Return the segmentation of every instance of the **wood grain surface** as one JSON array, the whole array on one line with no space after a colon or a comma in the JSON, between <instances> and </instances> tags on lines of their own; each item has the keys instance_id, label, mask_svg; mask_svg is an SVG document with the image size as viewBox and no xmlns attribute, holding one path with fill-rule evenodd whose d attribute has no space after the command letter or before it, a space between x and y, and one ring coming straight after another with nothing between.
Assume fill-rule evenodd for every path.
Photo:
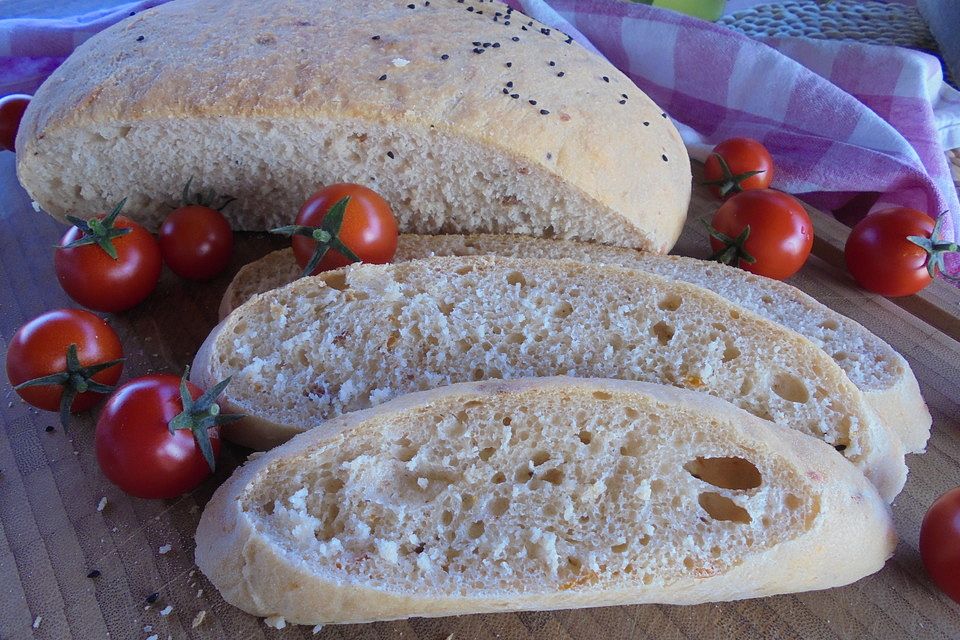
<instances>
[{"instance_id":1,"label":"wood grain surface","mask_svg":"<svg viewBox=\"0 0 960 640\"><path fill-rule=\"evenodd\" d=\"M919 525L927 507L941 492L960 484L960 342L960 293L941 286L909 301L897 303L861 292L836 264L836 249L842 246L842 231L820 214L814 213L816 227L830 230L818 240L818 253L791 282L825 304L857 320L903 353L915 371L934 418L933 435L926 454L909 456L910 480L892 508L901 543L883 571L847 587L818 592L702 606L632 606L553 612L466 616L323 628L316 636L308 626L276 630L226 604L193 565L193 534L204 503L247 452L227 445L216 476L190 494L171 501L131 499L109 484L98 470L93 449L94 413L78 416L65 434L54 414L38 411L21 402L4 378L0 389L3 429L0 433L0 639L61 638L161 639L360 638L427 640L650 638L662 639L827 638L960 638L960 609L926 579L917 550ZM216 321L219 296L240 265L286 243L282 240L251 234L238 237L236 256L226 274L206 284L186 283L165 271L158 290L139 308L110 318L129 356L121 382L149 372L181 372ZM56 284L51 250L64 228L33 209L16 180L12 153L0 153L0 340L5 360L6 344L19 325L46 310L73 305ZM677 252L701 257L707 252L706 235L695 219L711 212L717 204L698 190ZM85 576L94 568L102 574L93 580ZM154 592L160 595L151 606L145 600ZM851 539L849 553L857 553L857 540Z\"/></svg>"}]
</instances>

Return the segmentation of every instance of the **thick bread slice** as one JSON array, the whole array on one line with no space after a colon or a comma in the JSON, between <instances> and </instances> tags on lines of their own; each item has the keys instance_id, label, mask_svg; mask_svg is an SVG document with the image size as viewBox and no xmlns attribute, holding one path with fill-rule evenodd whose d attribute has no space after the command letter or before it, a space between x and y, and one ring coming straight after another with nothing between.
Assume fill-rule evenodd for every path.
<instances>
[{"instance_id":1,"label":"thick bread slice","mask_svg":"<svg viewBox=\"0 0 960 640\"><path fill-rule=\"evenodd\" d=\"M40 88L25 115L17 140L19 179L34 199L55 217L96 215L128 196L126 213L155 229L193 176L193 186L238 198L226 211L237 229L260 230L291 223L302 202L321 185L356 181L380 192L393 207L402 230L417 232L508 232L592 240L665 253L674 244L685 219L691 191L690 161L678 132L666 115L619 70L557 32L497 2L467 3L449 0L410 3L406 0L181 0L143 11L87 40Z\"/></svg>"},{"instance_id":2,"label":"thick bread slice","mask_svg":"<svg viewBox=\"0 0 960 640\"><path fill-rule=\"evenodd\" d=\"M228 602L258 616L278 615L300 624L342 623L513 610L539 610L638 603L694 604L825 588L846 584L879 570L895 548L896 537L887 508L863 475L823 442L761 420L706 394L642 383L591 379L552 378L468 383L405 396L378 407L337 418L248 463L217 491L202 515L196 537L196 563Z\"/></svg>"},{"instance_id":3,"label":"thick bread slice","mask_svg":"<svg viewBox=\"0 0 960 640\"><path fill-rule=\"evenodd\" d=\"M269 447L338 414L374 406L400 394L472 380L560 375L630 379L673 384L717 395L759 416L815 436L839 448L872 479L886 499L893 499L905 482L906 468L899 439L880 424L860 393L833 360L802 336L753 314L700 287L635 270L569 261L486 257L437 257L389 265L361 265L299 281L253 298L217 326L194 359L193 377L203 387L230 376L234 379L222 398L248 417L223 431L226 436L248 446Z\"/></svg>"},{"instance_id":4,"label":"thick bread slice","mask_svg":"<svg viewBox=\"0 0 960 640\"><path fill-rule=\"evenodd\" d=\"M639 269L704 287L750 311L800 333L831 356L863 394L882 422L897 433L908 453L922 452L929 437L932 418L920 392L918 383L907 361L885 342L856 322L826 307L795 287L720 264L676 256L661 257L621 248L586 243L499 235L450 235L438 236L405 234L400 237L395 261L447 255L493 255L536 258L569 258L597 264L604 263ZM274 252L242 268L231 283L221 302L220 319L254 295L287 284L301 275L290 249Z\"/></svg>"}]
</instances>

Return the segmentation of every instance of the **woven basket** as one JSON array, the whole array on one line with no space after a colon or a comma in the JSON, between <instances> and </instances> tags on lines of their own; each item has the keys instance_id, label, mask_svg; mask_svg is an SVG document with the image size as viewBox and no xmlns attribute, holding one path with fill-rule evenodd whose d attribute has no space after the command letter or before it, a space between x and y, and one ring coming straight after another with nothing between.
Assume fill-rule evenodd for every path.
<instances>
[{"instance_id":1,"label":"woven basket","mask_svg":"<svg viewBox=\"0 0 960 640\"><path fill-rule=\"evenodd\" d=\"M807 38L852 41L906 47L937 54L938 46L922 16L916 8L901 4L868 1L836 0L826 3L810 0L793 0L779 3L762 5L721 17L717 23L755 38L774 37L803 37ZM947 151L955 185L960 194L960 149ZM957 83L944 64L944 75L948 82L956 87Z\"/></svg>"}]
</instances>

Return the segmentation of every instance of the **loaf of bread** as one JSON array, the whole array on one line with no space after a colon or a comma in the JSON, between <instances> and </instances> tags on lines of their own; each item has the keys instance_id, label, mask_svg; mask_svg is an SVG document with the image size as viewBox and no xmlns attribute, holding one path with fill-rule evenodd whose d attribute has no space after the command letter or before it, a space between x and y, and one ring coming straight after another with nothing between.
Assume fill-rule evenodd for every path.
<instances>
[{"instance_id":1,"label":"loaf of bread","mask_svg":"<svg viewBox=\"0 0 960 640\"><path fill-rule=\"evenodd\" d=\"M302 202L323 184L355 181L377 190L392 206L402 230L416 232L506 232L589 240L665 253L674 243L685 220L691 189L689 159L677 131L664 112L616 68L559 33L497 2L378 0L180 0L140 12L87 40L39 89L25 115L17 138L18 176L29 193L49 214L90 216L107 210L127 196L127 214L156 229L191 176L194 186L237 198L226 210L236 229L259 230L291 223Z\"/></svg>"},{"instance_id":2,"label":"loaf of bread","mask_svg":"<svg viewBox=\"0 0 960 640\"><path fill-rule=\"evenodd\" d=\"M917 380L906 360L881 339L856 322L828 308L793 286L721 264L677 256L665 257L597 244L501 235L447 235L441 236L406 234L400 236L395 261L454 255L498 255L510 257L573 259L596 264L609 264L638 269L701 286L754 313L800 333L831 356L860 390L881 421L897 433L907 452L923 452L930 433L932 418L922 398ZM298 278L301 272L289 248L274 252L242 268L231 283L221 302L221 319L252 296L286 284Z\"/></svg>"},{"instance_id":3,"label":"loaf of bread","mask_svg":"<svg viewBox=\"0 0 960 640\"><path fill-rule=\"evenodd\" d=\"M763 319L702 288L641 271L569 261L482 256L433 258L388 265L357 265L293 283L255 297L235 311L211 333L195 358L192 376L203 388L232 375L223 402L249 417L224 429L225 436L248 446L269 447L338 414L366 408L402 394L472 380L560 375L629 379L671 384L717 395L758 416L819 438L838 448L876 484L882 496L891 501L905 483L906 469L900 440L879 422L859 391L829 356L799 334Z\"/></svg>"},{"instance_id":4,"label":"loaf of bread","mask_svg":"<svg viewBox=\"0 0 960 640\"><path fill-rule=\"evenodd\" d=\"M823 442L761 420L707 394L636 382L550 378L469 383L408 395L375 408L334 419L247 464L218 489L202 515L196 537L196 563L228 602L256 616L277 616L301 624L348 623L422 616L650 603L694 604L825 588L846 584L881 569L897 541L886 506L863 475Z\"/></svg>"}]
</instances>

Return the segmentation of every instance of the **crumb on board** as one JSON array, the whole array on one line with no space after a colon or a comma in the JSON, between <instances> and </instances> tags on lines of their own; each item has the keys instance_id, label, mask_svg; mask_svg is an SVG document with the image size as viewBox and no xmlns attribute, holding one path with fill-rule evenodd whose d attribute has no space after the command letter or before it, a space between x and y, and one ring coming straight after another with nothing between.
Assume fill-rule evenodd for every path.
<instances>
[{"instance_id":1,"label":"crumb on board","mask_svg":"<svg viewBox=\"0 0 960 640\"><path fill-rule=\"evenodd\" d=\"M103 512L107 505L108 501L106 497L104 495L99 501L97 505L97 512Z\"/></svg>"},{"instance_id":2,"label":"crumb on board","mask_svg":"<svg viewBox=\"0 0 960 640\"><path fill-rule=\"evenodd\" d=\"M161 546L160 546L157 552L161 555L163 555L167 553L172 550L172 545L170 544L165 544Z\"/></svg>"},{"instance_id":3,"label":"crumb on board","mask_svg":"<svg viewBox=\"0 0 960 640\"><path fill-rule=\"evenodd\" d=\"M159 636L156 634L154 634L146 638L146 640L159 640Z\"/></svg>"},{"instance_id":4,"label":"crumb on board","mask_svg":"<svg viewBox=\"0 0 960 640\"><path fill-rule=\"evenodd\" d=\"M198 589L196 596L197 600L198 599L202 596L203 592L203 591L202 587L201 589Z\"/></svg>"},{"instance_id":5,"label":"crumb on board","mask_svg":"<svg viewBox=\"0 0 960 640\"><path fill-rule=\"evenodd\" d=\"M173 610L174 608L173 606L168 604L166 607L159 612L161 616L165 617L169 615Z\"/></svg>"},{"instance_id":6,"label":"crumb on board","mask_svg":"<svg viewBox=\"0 0 960 640\"><path fill-rule=\"evenodd\" d=\"M191 627L195 629L199 627L203 622L206 616L206 611L201 609L196 615L191 623Z\"/></svg>"},{"instance_id":7,"label":"crumb on board","mask_svg":"<svg viewBox=\"0 0 960 640\"><path fill-rule=\"evenodd\" d=\"M280 630L286 628L286 622L284 617L279 615L267 616L269 617L264 618L264 624L269 627Z\"/></svg>"},{"instance_id":8,"label":"crumb on board","mask_svg":"<svg viewBox=\"0 0 960 640\"><path fill-rule=\"evenodd\" d=\"M322 624L316 624L312 629L312 634L315 635L317 634L323 629L324 625Z\"/></svg>"},{"instance_id":9,"label":"crumb on board","mask_svg":"<svg viewBox=\"0 0 960 640\"><path fill-rule=\"evenodd\" d=\"M42 620L42 616L37 615L39 616L36 616L33 622L32 627L33 629L37 629L40 627Z\"/></svg>"}]
</instances>

